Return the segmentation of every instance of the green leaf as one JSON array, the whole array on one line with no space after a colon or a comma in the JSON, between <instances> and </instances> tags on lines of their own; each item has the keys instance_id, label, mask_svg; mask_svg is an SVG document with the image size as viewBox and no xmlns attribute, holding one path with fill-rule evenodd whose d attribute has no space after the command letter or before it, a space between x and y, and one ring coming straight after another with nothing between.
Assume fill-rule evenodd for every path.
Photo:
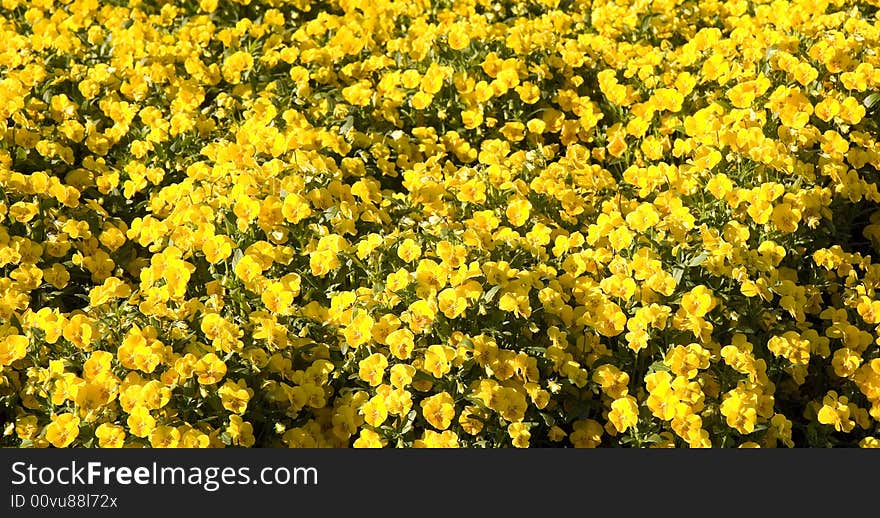
<instances>
[{"instance_id":1,"label":"green leaf","mask_svg":"<svg viewBox=\"0 0 880 518\"><path fill-rule=\"evenodd\" d=\"M707 253L704 252L693 258L688 262L687 266L692 267L698 266L704 262L708 257Z\"/></svg>"},{"instance_id":2,"label":"green leaf","mask_svg":"<svg viewBox=\"0 0 880 518\"><path fill-rule=\"evenodd\" d=\"M417 415L417 410L411 410L407 415L400 432L402 435L408 432L412 429L414 421Z\"/></svg>"},{"instance_id":3,"label":"green leaf","mask_svg":"<svg viewBox=\"0 0 880 518\"><path fill-rule=\"evenodd\" d=\"M650 365L648 369L648 374L660 371L670 372L670 368L662 361L656 361Z\"/></svg>"},{"instance_id":4,"label":"green leaf","mask_svg":"<svg viewBox=\"0 0 880 518\"><path fill-rule=\"evenodd\" d=\"M680 284L683 274L684 270L681 268L674 268L672 274L676 282L676 284Z\"/></svg>"},{"instance_id":5,"label":"green leaf","mask_svg":"<svg viewBox=\"0 0 880 518\"><path fill-rule=\"evenodd\" d=\"M234 252L233 253L233 258L231 264L232 269L234 270L239 261L241 260L243 256L243 252L240 248L236 248Z\"/></svg>"},{"instance_id":6,"label":"green leaf","mask_svg":"<svg viewBox=\"0 0 880 518\"><path fill-rule=\"evenodd\" d=\"M354 117L350 115L344 119L343 125L339 128L339 134L342 135L347 136L349 132L353 128L354 122Z\"/></svg>"},{"instance_id":7,"label":"green leaf","mask_svg":"<svg viewBox=\"0 0 880 518\"><path fill-rule=\"evenodd\" d=\"M481 299L487 302L491 302L494 297L498 292L502 286L498 285L494 286L484 293Z\"/></svg>"}]
</instances>

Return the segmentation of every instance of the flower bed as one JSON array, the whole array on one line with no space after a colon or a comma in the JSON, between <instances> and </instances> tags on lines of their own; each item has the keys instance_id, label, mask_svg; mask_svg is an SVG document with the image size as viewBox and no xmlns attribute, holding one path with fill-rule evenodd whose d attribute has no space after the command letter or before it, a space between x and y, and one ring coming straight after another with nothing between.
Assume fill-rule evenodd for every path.
<instances>
[{"instance_id":1,"label":"flower bed","mask_svg":"<svg viewBox=\"0 0 880 518\"><path fill-rule=\"evenodd\" d=\"M877 1L532 0L528 1L191 1L3 0L0 4L0 215L0 445L20 447L526 447L880 446L880 266L872 262L880 245L878 115L880 52Z\"/></svg>"}]
</instances>

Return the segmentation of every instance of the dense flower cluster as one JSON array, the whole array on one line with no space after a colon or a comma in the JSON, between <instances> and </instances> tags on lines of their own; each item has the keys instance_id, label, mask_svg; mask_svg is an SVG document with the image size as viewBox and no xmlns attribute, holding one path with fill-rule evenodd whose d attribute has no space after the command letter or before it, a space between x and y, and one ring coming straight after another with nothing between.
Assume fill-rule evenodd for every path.
<instances>
[{"instance_id":1,"label":"dense flower cluster","mask_svg":"<svg viewBox=\"0 0 880 518\"><path fill-rule=\"evenodd\" d=\"M880 446L880 262L878 106L880 79L878 0L235 0L1 0L0 5L0 390L0 445L28 447L492 447L601 446L670 447Z\"/></svg>"}]
</instances>

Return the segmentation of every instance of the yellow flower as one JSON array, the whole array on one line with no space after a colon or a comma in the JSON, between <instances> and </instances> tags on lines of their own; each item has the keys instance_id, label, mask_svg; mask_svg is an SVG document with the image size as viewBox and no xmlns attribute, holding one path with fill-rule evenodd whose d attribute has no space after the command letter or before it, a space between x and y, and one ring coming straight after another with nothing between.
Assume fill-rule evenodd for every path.
<instances>
[{"instance_id":1,"label":"yellow flower","mask_svg":"<svg viewBox=\"0 0 880 518\"><path fill-rule=\"evenodd\" d=\"M437 298L438 308L448 319L454 319L460 316L467 309L468 303L466 298L460 295L460 290L455 288L447 288L439 293Z\"/></svg>"},{"instance_id":2,"label":"yellow flower","mask_svg":"<svg viewBox=\"0 0 880 518\"><path fill-rule=\"evenodd\" d=\"M404 261L408 263L412 262L420 257L421 253L421 247L412 239L407 237L400 245L397 250L397 255Z\"/></svg>"},{"instance_id":3,"label":"yellow flower","mask_svg":"<svg viewBox=\"0 0 880 518\"><path fill-rule=\"evenodd\" d=\"M638 405L636 399L631 396L626 396L614 400L611 405L611 410L608 415L609 422L613 424L614 428L619 432L624 432L631 427L636 425L638 421Z\"/></svg>"},{"instance_id":4,"label":"yellow flower","mask_svg":"<svg viewBox=\"0 0 880 518\"><path fill-rule=\"evenodd\" d=\"M628 394L628 386L630 378L628 374L620 370L616 367L610 364L603 364L593 371L592 380L600 384L604 393L615 399L622 398Z\"/></svg>"},{"instance_id":5,"label":"yellow flower","mask_svg":"<svg viewBox=\"0 0 880 518\"><path fill-rule=\"evenodd\" d=\"M520 98L521 101L526 104L535 104L540 98L541 91L536 85L530 82L526 81L517 86L515 89Z\"/></svg>"},{"instance_id":6,"label":"yellow flower","mask_svg":"<svg viewBox=\"0 0 880 518\"><path fill-rule=\"evenodd\" d=\"M173 427L163 425L157 427L151 432L149 437L151 446L155 448L177 448L180 442L180 431Z\"/></svg>"},{"instance_id":7,"label":"yellow flower","mask_svg":"<svg viewBox=\"0 0 880 518\"><path fill-rule=\"evenodd\" d=\"M39 430L37 415L24 415L16 417L14 426L16 435L20 440L31 440Z\"/></svg>"},{"instance_id":8,"label":"yellow flower","mask_svg":"<svg viewBox=\"0 0 880 518\"><path fill-rule=\"evenodd\" d=\"M288 193L282 204L282 214L286 221L295 224L299 223L308 217L312 214L312 210L308 202L308 200L297 194L293 193Z\"/></svg>"},{"instance_id":9,"label":"yellow flower","mask_svg":"<svg viewBox=\"0 0 880 518\"><path fill-rule=\"evenodd\" d=\"M416 370L412 365L404 363L399 363L392 366L390 370L390 381L393 386L397 388L402 389L411 383Z\"/></svg>"},{"instance_id":10,"label":"yellow flower","mask_svg":"<svg viewBox=\"0 0 880 518\"><path fill-rule=\"evenodd\" d=\"M832 363L833 368L836 375L843 378L848 378L853 376L863 361L861 355L849 348L844 347L834 352Z\"/></svg>"},{"instance_id":11,"label":"yellow flower","mask_svg":"<svg viewBox=\"0 0 880 518\"><path fill-rule=\"evenodd\" d=\"M330 250L320 250L310 255L310 264L311 274L322 277L331 271L337 268L341 265L336 253Z\"/></svg>"},{"instance_id":12,"label":"yellow flower","mask_svg":"<svg viewBox=\"0 0 880 518\"><path fill-rule=\"evenodd\" d=\"M795 364L806 366L810 360L810 342L804 339L794 331L789 331L781 335L777 335L772 337L768 340L767 347L774 355L783 357Z\"/></svg>"},{"instance_id":13,"label":"yellow flower","mask_svg":"<svg viewBox=\"0 0 880 518\"><path fill-rule=\"evenodd\" d=\"M699 285L683 295L681 303L681 307L689 316L698 317L704 316L716 306L717 302L710 289L703 285Z\"/></svg>"},{"instance_id":14,"label":"yellow flower","mask_svg":"<svg viewBox=\"0 0 880 518\"><path fill-rule=\"evenodd\" d=\"M412 303L404 314L402 320L406 321L413 332L420 333L424 332L433 325L436 315L436 307L434 303L421 299Z\"/></svg>"},{"instance_id":15,"label":"yellow flower","mask_svg":"<svg viewBox=\"0 0 880 518\"><path fill-rule=\"evenodd\" d=\"M185 448L207 448L210 444L210 438L205 434L195 429L185 426L179 428L183 429L179 446Z\"/></svg>"},{"instance_id":16,"label":"yellow flower","mask_svg":"<svg viewBox=\"0 0 880 518\"><path fill-rule=\"evenodd\" d=\"M836 431L841 432L848 432L852 430L856 422L850 419L851 410L848 404L849 402L848 398L844 396L840 396L834 391L828 391L826 395L823 399L823 405L820 409L817 416L819 423L827 425L833 425Z\"/></svg>"},{"instance_id":17,"label":"yellow flower","mask_svg":"<svg viewBox=\"0 0 880 518\"><path fill-rule=\"evenodd\" d=\"M652 204L648 203L642 203L633 211L626 215L626 222L632 230L643 234L647 229L652 228L660 222L660 216Z\"/></svg>"},{"instance_id":18,"label":"yellow flower","mask_svg":"<svg viewBox=\"0 0 880 518\"><path fill-rule=\"evenodd\" d=\"M865 106L852 96L847 96L841 104L840 113L840 117L847 123L853 125L859 124L865 116L866 112Z\"/></svg>"},{"instance_id":19,"label":"yellow flower","mask_svg":"<svg viewBox=\"0 0 880 518\"><path fill-rule=\"evenodd\" d=\"M422 297L429 297L445 286L448 280L449 268L445 265L439 265L431 259L422 259L419 263L416 269L415 275L418 286L416 294Z\"/></svg>"},{"instance_id":20,"label":"yellow flower","mask_svg":"<svg viewBox=\"0 0 880 518\"><path fill-rule=\"evenodd\" d=\"M469 405L464 408L459 417L458 423L466 433L476 436L483 430L486 417L485 412L481 411L478 407Z\"/></svg>"},{"instance_id":21,"label":"yellow flower","mask_svg":"<svg viewBox=\"0 0 880 518\"><path fill-rule=\"evenodd\" d=\"M492 391L493 404L489 406L497 411L502 418L510 422L518 422L524 419L528 403L525 395L521 391L511 387L500 387Z\"/></svg>"},{"instance_id":22,"label":"yellow flower","mask_svg":"<svg viewBox=\"0 0 880 518\"><path fill-rule=\"evenodd\" d=\"M119 448L123 447L126 435L123 427L109 423L103 423L95 429L95 435L99 441L99 446L102 448Z\"/></svg>"},{"instance_id":23,"label":"yellow flower","mask_svg":"<svg viewBox=\"0 0 880 518\"><path fill-rule=\"evenodd\" d=\"M433 96L431 94L420 91L414 94L410 102L413 108L417 110L422 110L426 109L430 105L433 100Z\"/></svg>"},{"instance_id":24,"label":"yellow flower","mask_svg":"<svg viewBox=\"0 0 880 518\"><path fill-rule=\"evenodd\" d=\"M384 399L381 395L376 395L365 403L361 408L360 411L363 416L366 423L374 427L378 427L387 420L388 412Z\"/></svg>"},{"instance_id":25,"label":"yellow flower","mask_svg":"<svg viewBox=\"0 0 880 518\"><path fill-rule=\"evenodd\" d=\"M625 226L620 226L611 231L608 237L610 244L615 251L620 251L628 248L632 244L634 237L633 233Z\"/></svg>"},{"instance_id":26,"label":"yellow flower","mask_svg":"<svg viewBox=\"0 0 880 518\"><path fill-rule=\"evenodd\" d=\"M93 320L82 314L78 314L69 319L64 326L64 330L63 334L64 338L72 343L77 347L81 349L87 350L96 336L97 332Z\"/></svg>"},{"instance_id":27,"label":"yellow flower","mask_svg":"<svg viewBox=\"0 0 880 518\"><path fill-rule=\"evenodd\" d=\"M130 431L134 435L138 437L144 438L148 437L156 425L156 420L151 415L148 409L144 406L136 406L128 413L130 414L126 421Z\"/></svg>"},{"instance_id":28,"label":"yellow flower","mask_svg":"<svg viewBox=\"0 0 880 518\"><path fill-rule=\"evenodd\" d=\"M789 448L795 447L791 437L791 432L792 422L786 418L783 414L776 414L771 418L771 423L773 434L778 439L782 441Z\"/></svg>"},{"instance_id":29,"label":"yellow flower","mask_svg":"<svg viewBox=\"0 0 880 518\"><path fill-rule=\"evenodd\" d=\"M409 329L401 328L390 333L386 339L386 341L392 354L397 358L401 360L409 359L411 357L414 347L414 335Z\"/></svg>"},{"instance_id":30,"label":"yellow flower","mask_svg":"<svg viewBox=\"0 0 880 518\"><path fill-rule=\"evenodd\" d=\"M245 283L249 283L253 281L262 274L263 269L259 262L255 258L250 255L244 255L234 267L235 274Z\"/></svg>"},{"instance_id":31,"label":"yellow flower","mask_svg":"<svg viewBox=\"0 0 880 518\"><path fill-rule=\"evenodd\" d=\"M368 80L363 80L342 89L343 98L350 104L358 106L366 106L370 104L373 95L372 86Z\"/></svg>"},{"instance_id":32,"label":"yellow flower","mask_svg":"<svg viewBox=\"0 0 880 518\"><path fill-rule=\"evenodd\" d=\"M254 65L254 58L248 53L244 51L237 51L229 56L223 61L222 68L222 73L225 80L233 84L237 84L240 82L242 73L251 70Z\"/></svg>"},{"instance_id":33,"label":"yellow flower","mask_svg":"<svg viewBox=\"0 0 880 518\"><path fill-rule=\"evenodd\" d=\"M128 297L131 293L130 287L120 279L115 277L108 277L101 286L93 288L90 293L90 304L93 308L99 306L114 298L123 298Z\"/></svg>"},{"instance_id":34,"label":"yellow flower","mask_svg":"<svg viewBox=\"0 0 880 518\"><path fill-rule=\"evenodd\" d=\"M385 370L388 366L388 361L384 354L378 353L374 353L359 362L359 371L358 375L360 379L366 382L371 386L376 386L381 385Z\"/></svg>"},{"instance_id":35,"label":"yellow flower","mask_svg":"<svg viewBox=\"0 0 880 518\"><path fill-rule=\"evenodd\" d=\"M215 353L207 353L195 363L193 370L197 377L200 384L206 385L216 383L225 376L227 369L226 365Z\"/></svg>"},{"instance_id":36,"label":"yellow flower","mask_svg":"<svg viewBox=\"0 0 880 518\"><path fill-rule=\"evenodd\" d=\"M29 341L27 337L20 335L8 335L0 343L0 367L11 365L15 361L26 358Z\"/></svg>"},{"instance_id":37,"label":"yellow flower","mask_svg":"<svg viewBox=\"0 0 880 518\"><path fill-rule=\"evenodd\" d=\"M464 23L456 23L450 30L447 39L449 46L454 50L461 50L467 47L470 43L470 39L467 33L467 25Z\"/></svg>"},{"instance_id":38,"label":"yellow flower","mask_svg":"<svg viewBox=\"0 0 880 518\"><path fill-rule=\"evenodd\" d=\"M442 392L423 400L420 404L423 416L430 425L440 430L444 430L449 427L456 413L453 398L446 392Z\"/></svg>"},{"instance_id":39,"label":"yellow flower","mask_svg":"<svg viewBox=\"0 0 880 518\"><path fill-rule=\"evenodd\" d=\"M825 97L823 100L816 104L814 112L816 116L825 122L828 122L840 113L841 105L834 97Z\"/></svg>"},{"instance_id":40,"label":"yellow flower","mask_svg":"<svg viewBox=\"0 0 880 518\"><path fill-rule=\"evenodd\" d=\"M227 410L239 414L243 414L247 407L248 402L253 395L254 391L247 387L246 381L242 379L237 382L233 382L228 379L218 391L223 407Z\"/></svg>"},{"instance_id":41,"label":"yellow flower","mask_svg":"<svg viewBox=\"0 0 880 518\"><path fill-rule=\"evenodd\" d=\"M228 258L233 253L233 242L228 236L222 235L215 235L203 242L202 249L207 261L212 264L216 264Z\"/></svg>"},{"instance_id":42,"label":"yellow flower","mask_svg":"<svg viewBox=\"0 0 880 518\"><path fill-rule=\"evenodd\" d=\"M508 206L505 213L510 223L515 227L521 226L527 222L529 218L532 205L528 200L520 196L516 196L508 202Z\"/></svg>"},{"instance_id":43,"label":"yellow flower","mask_svg":"<svg viewBox=\"0 0 880 518\"><path fill-rule=\"evenodd\" d=\"M408 391L404 389L389 389L384 397L385 397L386 408L390 414L401 416L405 415L412 409L412 394Z\"/></svg>"},{"instance_id":44,"label":"yellow flower","mask_svg":"<svg viewBox=\"0 0 880 518\"><path fill-rule=\"evenodd\" d=\"M520 422L508 424L507 430L508 434L512 440L514 447L521 448L528 448L531 436L528 425Z\"/></svg>"},{"instance_id":45,"label":"yellow flower","mask_svg":"<svg viewBox=\"0 0 880 518\"><path fill-rule=\"evenodd\" d=\"M57 448L64 448L70 445L78 437L80 420L75 414L67 413L52 417L52 421L46 428L46 440Z\"/></svg>"},{"instance_id":46,"label":"yellow flower","mask_svg":"<svg viewBox=\"0 0 880 518\"><path fill-rule=\"evenodd\" d=\"M424 369L432 374L436 378L441 378L451 370L451 360L455 358L456 352L454 348L443 345L430 345L426 351L424 361Z\"/></svg>"},{"instance_id":47,"label":"yellow flower","mask_svg":"<svg viewBox=\"0 0 880 518\"><path fill-rule=\"evenodd\" d=\"M255 443L255 438L253 434L253 426L250 422L244 421L239 415L231 415L226 431L228 433L233 445L245 447L252 447Z\"/></svg>"},{"instance_id":48,"label":"yellow flower","mask_svg":"<svg viewBox=\"0 0 880 518\"><path fill-rule=\"evenodd\" d=\"M801 211L786 201L774 207L771 216L771 220L776 228L785 233L792 233L796 231L801 217Z\"/></svg>"},{"instance_id":49,"label":"yellow flower","mask_svg":"<svg viewBox=\"0 0 880 518\"><path fill-rule=\"evenodd\" d=\"M749 434L753 432L757 423L758 399L758 394L752 390L748 390L741 382L736 388L724 394L720 408L721 414L726 417L727 425L743 434Z\"/></svg>"},{"instance_id":50,"label":"yellow flower","mask_svg":"<svg viewBox=\"0 0 880 518\"><path fill-rule=\"evenodd\" d=\"M372 430L366 429L361 429L359 436L353 443L353 447L358 448L382 448L388 443L384 438Z\"/></svg>"},{"instance_id":51,"label":"yellow flower","mask_svg":"<svg viewBox=\"0 0 880 518\"><path fill-rule=\"evenodd\" d=\"M413 448L459 448L458 436L453 431L449 430L439 433L432 430L425 430L422 438L417 440L413 444Z\"/></svg>"},{"instance_id":52,"label":"yellow flower","mask_svg":"<svg viewBox=\"0 0 880 518\"><path fill-rule=\"evenodd\" d=\"M575 448L594 448L601 444L601 439L604 431L602 425L596 421L591 419L575 421L573 425L573 432L569 435L569 439Z\"/></svg>"},{"instance_id":53,"label":"yellow flower","mask_svg":"<svg viewBox=\"0 0 880 518\"><path fill-rule=\"evenodd\" d=\"M364 310L356 310L353 314L351 321L348 326L344 329L344 335L347 344L353 347L357 347L369 342L372 338L371 333L372 328L375 322Z\"/></svg>"}]
</instances>

